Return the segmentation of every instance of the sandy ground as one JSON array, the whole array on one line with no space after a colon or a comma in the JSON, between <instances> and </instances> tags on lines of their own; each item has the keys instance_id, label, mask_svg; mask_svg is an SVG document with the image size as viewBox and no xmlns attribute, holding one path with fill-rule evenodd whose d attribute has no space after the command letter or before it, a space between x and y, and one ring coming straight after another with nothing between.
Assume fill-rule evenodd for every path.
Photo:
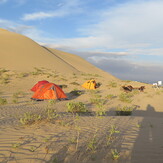
<instances>
[{"instance_id":1,"label":"sandy ground","mask_svg":"<svg viewBox=\"0 0 163 163\"><path fill-rule=\"evenodd\" d=\"M9 83L5 84L1 84L1 98L6 99L8 103L0 106L0 162L14 162L18 163L27 162L67 162L72 163L81 162L85 163L94 162L120 162L151 163L155 162L159 163L163 162L163 139L162 141L163 127L162 100L163 90L154 88L150 85L136 82L114 81L118 85L116 87L112 87L110 83L113 81L106 81L104 77L95 77L97 81L102 83L101 87L93 91L86 90L80 86L88 76L77 75L73 79L74 73L68 77L64 76L58 77L55 81L52 76L50 78L45 75L41 75L24 77L19 78L12 76ZM67 88L63 88L69 99L65 101L58 101L54 104L50 105L49 100L37 102L35 101L31 101L30 98L33 94L30 90L35 83L33 78L37 78L39 82L42 79L59 84L68 86ZM46 108L53 108L59 116L51 121L49 121L45 118L30 125L25 125L21 124L20 119L24 113L29 113L45 115ZM132 98L132 102L123 102L119 99L119 95L125 92L120 87L125 84L130 84L137 87L143 84L147 88L142 92L136 92ZM75 116L67 112L66 104L73 101L74 102L82 102L87 106L89 113L83 115ZM118 106L136 106L131 116L117 116L115 111ZM103 107L107 114L103 116L97 116L95 112L101 109L90 101L93 99L106 99L105 103ZM117 150L120 155L117 160L113 160L111 150ZM76 96L69 93L75 89L82 91L83 94ZM109 138L110 132L114 126L118 132L113 133L111 140ZM17 102L14 104L14 94L18 93ZM110 94L115 96L111 99L105 98ZM70 84L74 82L80 85Z\"/></svg>"},{"instance_id":2,"label":"sandy ground","mask_svg":"<svg viewBox=\"0 0 163 163\"><path fill-rule=\"evenodd\" d=\"M152 85L133 81L122 81L103 71L95 67L76 55L71 54L52 49L48 49L41 47L31 40L23 36L0 29L0 34L6 42L5 44L0 37L0 42L7 48L2 48L0 55L3 56L8 55L8 61L5 57L0 61L1 66L0 71L0 162L5 163L109 163L115 162L120 163L163 163L163 141L162 137L163 133L163 88L153 88ZM52 104L50 100L42 101L33 101L30 99L34 93L29 90L40 80L47 80L59 85L66 85L67 87L62 89L68 97L68 100L62 101L56 101ZM77 115L67 112L67 102L82 102L87 108L89 112ZM123 99L119 98L124 94L123 85L131 85L134 87L146 86L144 92L134 91L125 94L133 96ZM81 86L85 81L90 79L94 79L102 85L95 90L90 91L85 89ZM34 122L29 125L23 125L19 119L24 118L27 113L37 116L40 115L41 119ZM116 116L116 109L126 107L134 108L131 115L127 116ZM20 44L27 49L23 52L16 43L11 40L16 38L21 40ZM49 119L46 112L48 109L56 112L50 115L54 118ZM76 90L82 93L76 96L71 92ZM32 60L33 55L39 58L39 62ZM9 59L14 55L16 59L12 62ZM96 114L102 111L106 113L101 116ZM20 54L26 56L25 60L21 59ZM101 101L101 103L96 104L92 101ZM7 104L3 104L2 99L6 100ZM36 50L32 54L32 46ZM13 39L6 41L8 37ZM10 50L8 47L12 47ZM41 54L41 57L37 54Z\"/></svg>"}]
</instances>

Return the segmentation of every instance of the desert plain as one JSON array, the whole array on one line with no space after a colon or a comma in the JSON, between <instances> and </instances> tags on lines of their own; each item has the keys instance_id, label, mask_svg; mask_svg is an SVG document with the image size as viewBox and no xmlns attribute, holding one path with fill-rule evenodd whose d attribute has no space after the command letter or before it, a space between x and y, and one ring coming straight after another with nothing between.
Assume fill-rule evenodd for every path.
<instances>
[{"instance_id":1,"label":"desert plain","mask_svg":"<svg viewBox=\"0 0 163 163\"><path fill-rule=\"evenodd\" d=\"M163 91L162 87L158 88L154 88L152 84L137 82L138 81L123 80L119 79L108 73L103 71L89 63L79 56L39 45L31 39L19 34L2 29L0 29L0 123L0 162L3 163L115 163L163 163ZM67 100L54 100L34 101L30 99L34 93L30 90L37 82L42 80L46 80L61 86L67 96ZM92 90L86 89L81 86L84 82L91 79L95 79L100 86L96 89ZM84 113L78 112L69 112L68 107L69 103L82 104L86 110ZM145 85L144 91L140 91L136 89L130 92L126 92L121 88L128 85L138 88ZM129 114L123 115L120 111L128 111Z\"/></svg>"}]
</instances>

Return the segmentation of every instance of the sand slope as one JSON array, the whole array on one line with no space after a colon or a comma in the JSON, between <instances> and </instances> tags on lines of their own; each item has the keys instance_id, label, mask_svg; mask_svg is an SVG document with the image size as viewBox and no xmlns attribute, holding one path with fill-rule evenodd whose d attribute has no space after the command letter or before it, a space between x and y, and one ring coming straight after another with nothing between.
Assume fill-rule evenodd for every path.
<instances>
[{"instance_id":1,"label":"sand slope","mask_svg":"<svg viewBox=\"0 0 163 163\"><path fill-rule=\"evenodd\" d=\"M59 72L74 72L78 71L71 66L61 60L50 53L44 48L32 40L22 35L4 30L0 30L0 56L1 58L0 63L1 67L3 67L7 68L11 70L26 71L31 70L35 67L39 68L42 67L46 68L53 69Z\"/></svg>"},{"instance_id":2,"label":"sand slope","mask_svg":"<svg viewBox=\"0 0 163 163\"><path fill-rule=\"evenodd\" d=\"M50 49L41 46L32 40L31 39L19 34L2 29L0 29L0 59L1 57L0 63L0 67L10 69L8 70L26 71L33 70L33 68L46 68L62 73L68 73L72 72L76 73L80 72L95 73L93 72L100 73L104 73L105 75L109 75L108 74L97 68L83 59L78 56L68 53L62 52L58 50ZM114 77L110 75L110 76L113 80Z\"/></svg>"}]
</instances>

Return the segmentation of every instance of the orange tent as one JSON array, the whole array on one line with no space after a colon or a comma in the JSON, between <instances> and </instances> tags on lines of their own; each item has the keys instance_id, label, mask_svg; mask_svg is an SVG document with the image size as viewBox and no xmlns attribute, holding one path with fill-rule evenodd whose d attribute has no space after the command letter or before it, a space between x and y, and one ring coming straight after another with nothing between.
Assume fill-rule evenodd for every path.
<instances>
[{"instance_id":1,"label":"orange tent","mask_svg":"<svg viewBox=\"0 0 163 163\"><path fill-rule=\"evenodd\" d=\"M45 80L41 80L43 81L40 81L34 85L31 89L31 91L36 92L39 88L45 84L49 83L49 82Z\"/></svg>"},{"instance_id":2,"label":"orange tent","mask_svg":"<svg viewBox=\"0 0 163 163\"><path fill-rule=\"evenodd\" d=\"M93 80L90 80L84 83L82 86L83 87L87 89L96 89L96 81L92 79Z\"/></svg>"},{"instance_id":3,"label":"orange tent","mask_svg":"<svg viewBox=\"0 0 163 163\"><path fill-rule=\"evenodd\" d=\"M31 99L36 100L52 99L66 99L67 97L61 88L53 83L48 83L46 84L45 84L37 90L34 94Z\"/></svg>"}]
</instances>

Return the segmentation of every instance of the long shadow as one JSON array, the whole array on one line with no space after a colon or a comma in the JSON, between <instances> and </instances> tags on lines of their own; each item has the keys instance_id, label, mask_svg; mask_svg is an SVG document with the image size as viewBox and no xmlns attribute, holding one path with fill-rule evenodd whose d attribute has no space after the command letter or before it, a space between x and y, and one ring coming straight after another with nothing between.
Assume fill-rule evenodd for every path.
<instances>
[{"instance_id":1,"label":"long shadow","mask_svg":"<svg viewBox=\"0 0 163 163\"><path fill-rule=\"evenodd\" d=\"M133 116L143 117L143 119L139 125L140 129L138 135L138 136L134 144L131 155L131 163L163 163L163 112L156 112L154 107L152 105L148 104L146 108L146 111L135 111L134 115Z\"/></svg>"}]
</instances>

